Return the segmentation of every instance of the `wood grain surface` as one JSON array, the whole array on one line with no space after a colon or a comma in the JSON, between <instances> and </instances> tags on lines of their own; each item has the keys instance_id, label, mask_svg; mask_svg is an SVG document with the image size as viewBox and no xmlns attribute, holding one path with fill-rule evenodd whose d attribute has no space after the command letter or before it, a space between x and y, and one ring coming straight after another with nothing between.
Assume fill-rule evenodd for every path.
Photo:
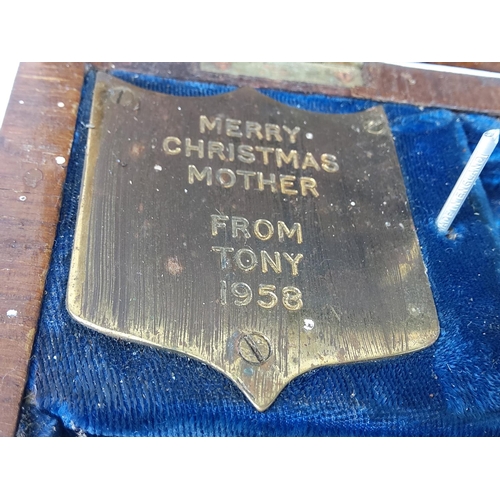
<instances>
[{"instance_id":1,"label":"wood grain surface","mask_svg":"<svg viewBox=\"0 0 500 500\"><path fill-rule=\"evenodd\" d=\"M477 70L493 72L500 72L500 62L436 62L432 64L450 66L460 68L476 69Z\"/></svg>"},{"instance_id":2,"label":"wood grain surface","mask_svg":"<svg viewBox=\"0 0 500 500\"><path fill-rule=\"evenodd\" d=\"M22 63L19 70L0 134L0 436L10 436L15 434L19 409L25 385L28 364L38 320L41 301L60 209L63 185L72 142L85 66L80 63Z\"/></svg>"}]
</instances>

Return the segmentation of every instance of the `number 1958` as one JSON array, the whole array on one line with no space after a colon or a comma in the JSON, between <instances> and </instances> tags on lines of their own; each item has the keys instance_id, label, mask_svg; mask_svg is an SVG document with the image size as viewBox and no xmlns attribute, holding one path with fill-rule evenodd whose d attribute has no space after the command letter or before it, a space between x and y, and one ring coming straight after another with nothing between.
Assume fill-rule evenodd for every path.
<instances>
[{"instance_id":1,"label":"number 1958","mask_svg":"<svg viewBox=\"0 0 500 500\"><path fill-rule=\"evenodd\" d=\"M284 307L291 311L295 311L300 310L303 306L302 293L298 288L291 286L285 286L281 292L281 301ZM234 298L234 304L237 306L245 306L250 304L253 299L253 293L251 288L247 283L241 282L237 282L230 285L230 293ZM261 307L267 309L271 309L277 306L279 301L276 291L276 286L272 285L260 284L258 288L258 294L260 298L256 302ZM226 306L228 299L228 289L226 280L221 280L221 304Z\"/></svg>"}]
</instances>

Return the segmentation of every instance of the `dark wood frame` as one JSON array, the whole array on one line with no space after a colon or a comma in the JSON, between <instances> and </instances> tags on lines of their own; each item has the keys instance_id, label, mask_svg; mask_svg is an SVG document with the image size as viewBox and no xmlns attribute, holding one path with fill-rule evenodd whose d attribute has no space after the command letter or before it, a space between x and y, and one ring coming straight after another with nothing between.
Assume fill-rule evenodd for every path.
<instances>
[{"instance_id":1,"label":"dark wood frame","mask_svg":"<svg viewBox=\"0 0 500 500\"><path fill-rule=\"evenodd\" d=\"M28 365L38 321L43 292L58 220L67 163L70 154L81 90L86 67L85 63L22 63L19 69L0 134L0 436L13 436L16 432L19 410L26 381ZM414 104L485 113L500 116L500 78L490 78L484 75L459 74L378 63L365 63L361 66L362 86L320 85L303 82L280 81L203 71L199 63L93 63L99 70L121 69L181 79L226 83L241 86L266 87ZM500 66L494 63L459 63L463 66L497 70Z\"/></svg>"}]
</instances>

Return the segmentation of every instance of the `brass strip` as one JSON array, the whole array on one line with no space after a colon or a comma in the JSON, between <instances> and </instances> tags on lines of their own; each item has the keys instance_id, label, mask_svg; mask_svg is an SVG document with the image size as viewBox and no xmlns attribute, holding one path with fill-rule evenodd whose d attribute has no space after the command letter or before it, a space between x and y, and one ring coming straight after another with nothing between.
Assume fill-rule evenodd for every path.
<instances>
[{"instance_id":1,"label":"brass strip","mask_svg":"<svg viewBox=\"0 0 500 500\"><path fill-rule=\"evenodd\" d=\"M228 75L261 78L277 81L299 82L322 85L330 85L347 88L363 86L362 69L362 63L342 63L274 62L247 63L243 62L201 62L200 67L201 71Z\"/></svg>"}]
</instances>

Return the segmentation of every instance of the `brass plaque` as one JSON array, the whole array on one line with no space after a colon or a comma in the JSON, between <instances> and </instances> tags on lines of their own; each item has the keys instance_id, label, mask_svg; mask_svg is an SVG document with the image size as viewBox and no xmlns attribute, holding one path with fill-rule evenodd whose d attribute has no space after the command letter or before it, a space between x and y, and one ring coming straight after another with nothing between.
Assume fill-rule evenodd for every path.
<instances>
[{"instance_id":1,"label":"brass plaque","mask_svg":"<svg viewBox=\"0 0 500 500\"><path fill-rule=\"evenodd\" d=\"M411 352L429 346L437 337L439 329L436 312L419 247L392 138L383 109L379 107L357 114L333 115L308 112L283 105L248 87L211 98L176 97L143 90L101 73L96 83L67 299L68 310L76 320L103 333L176 351L210 364L233 380L258 410L265 410L289 381L308 370L322 366L370 360Z\"/></svg>"}]
</instances>

